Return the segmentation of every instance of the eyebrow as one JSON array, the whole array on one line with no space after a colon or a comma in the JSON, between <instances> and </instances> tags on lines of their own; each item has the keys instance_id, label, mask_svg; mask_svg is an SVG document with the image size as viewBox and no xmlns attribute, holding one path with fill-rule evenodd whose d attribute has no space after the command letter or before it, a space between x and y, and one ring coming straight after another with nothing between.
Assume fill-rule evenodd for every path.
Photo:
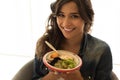
<instances>
[{"instance_id":1,"label":"eyebrow","mask_svg":"<svg viewBox=\"0 0 120 80\"><path fill-rule=\"evenodd\" d=\"M79 15L79 13L72 13L70 14L75 14Z\"/></svg>"},{"instance_id":2,"label":"eyebrow","mask_svg":"<svg viewBox=\"0 0 120 80\"><path fill-rule=\"evenodd\" d=\"M73 12L69 14L75 14L79 15L79 13L77 12ZM65 13L61 11L60 11L59 13Z\"/></svg>"}]
</instances>

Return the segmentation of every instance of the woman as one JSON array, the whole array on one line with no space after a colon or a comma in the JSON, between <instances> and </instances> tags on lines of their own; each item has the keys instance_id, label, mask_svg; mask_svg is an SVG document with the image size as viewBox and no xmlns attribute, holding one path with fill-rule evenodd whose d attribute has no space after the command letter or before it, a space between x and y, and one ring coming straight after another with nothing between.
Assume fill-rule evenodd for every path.
<instances>
[{"instance_id":1,"label":"woman","mask_svg":"<svg viewBox=\"0 0 120 80\"><path fill-rule=\"evenodd\" d=\"M109 45L105 42L99 39L92 36L93 35L88 34L91 28L93 21L94 13L90 0L56 0L55 2L51 4L51 6L52 14L49 16L47 28L45 34L39 39L37 43L36 50L34 65L34 73L33 80L39 79L40 77L40 80L111 80L110 73L111 75L112 67L112 56L111 51ZM81 57L83 63L80 69L80 70L77 71L77 70L68 74L62 73L58 74L54 74L54 72L48 70L48 69L44 64L42 60L42 58L44 55L46 53L52 50L45 44L45 41L47 41L51 43L56 49L61 50L59 49L66 50L67 50L75 53Z\"/></svg>"}]
</instances>

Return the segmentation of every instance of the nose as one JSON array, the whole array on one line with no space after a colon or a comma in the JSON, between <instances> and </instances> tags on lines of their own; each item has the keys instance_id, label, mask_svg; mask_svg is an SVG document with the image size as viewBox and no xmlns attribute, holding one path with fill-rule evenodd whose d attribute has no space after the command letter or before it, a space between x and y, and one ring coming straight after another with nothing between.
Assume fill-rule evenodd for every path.
<instances>
[{"instance_id":1,"label":"nose","mask_svg":"<svg viewBox=\"0 0 120 80\"><path fill-rule=\"evenodd\" d=\"M65 28L66 27L71 25L71 22L69 18L67 17L65 18L64 19L62 24Z\"/></svg>"}]
</instances>

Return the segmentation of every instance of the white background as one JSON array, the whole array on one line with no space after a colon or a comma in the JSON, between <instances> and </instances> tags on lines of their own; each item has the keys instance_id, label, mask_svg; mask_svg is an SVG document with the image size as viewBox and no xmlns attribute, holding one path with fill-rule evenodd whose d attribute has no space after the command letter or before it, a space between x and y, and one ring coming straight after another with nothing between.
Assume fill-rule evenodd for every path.
<instances>
[{"instance_id":1,"label":"white background","mask_svg":"<svg viewBox=\"0 0 120 80\"><path fill-rule=\"evenodd\" d=\"M34 57L35 52L35 48L36 42L38 39L43 33L45 29L45 25L50 12L50 7L49 5L53 0L12 0L0 0L0 56L2 56L2 58L0 58L0 66L5 65L7 67L6 62L8 62L8 60L12 55L12 60L14 66L14 63L17 63L17 59L20 59L14 57L26 57L26 61L30 60L27 58L29 57L30 59ZM95 12L95 17L92 32L91 34L94 36L99 38L105 41L110 45L113 57L113 60L114 64L120 65L119 59L120 57L120 46L119 48L120 42L120 4L119 6L120 1L118 0L91 0L93 4L93 8ZM26 62L24 60L20 62L24 62ZM16 62L13 62L15 60L16 58ZM21 63L21 65L20 66L24 65ZM1 69L0 71L1 73Z\"/></svg>"}]
</instances>

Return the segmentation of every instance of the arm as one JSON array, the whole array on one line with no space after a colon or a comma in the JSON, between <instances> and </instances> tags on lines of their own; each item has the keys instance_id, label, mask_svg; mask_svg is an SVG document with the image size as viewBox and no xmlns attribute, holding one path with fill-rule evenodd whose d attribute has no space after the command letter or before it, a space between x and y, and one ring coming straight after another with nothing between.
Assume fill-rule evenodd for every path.
<instances>
[{"instance_id":1,"label":"arm","mask_svg":"<svg viewBox=\"0 0 120 80\"><path fill-rule=\"evenodd\" d=\"M39 61L35 56L34 63L33 67L34 65L33 70L33 76L32 80L36 80L42 77L48 73L48 69L44 64L41 58Z\"/></svg>"},{"instance_id":2,"label":"arm","mask_svg":"<svg viewBox=\"0 0 120 80\"><path fill-rule=\"evenodd\" d=\"M110 75L112 71L112 56L109 46L107 46L104 51L97 66L95 78L95 80L111 80Z\"/></svg>"}]
</instances>

